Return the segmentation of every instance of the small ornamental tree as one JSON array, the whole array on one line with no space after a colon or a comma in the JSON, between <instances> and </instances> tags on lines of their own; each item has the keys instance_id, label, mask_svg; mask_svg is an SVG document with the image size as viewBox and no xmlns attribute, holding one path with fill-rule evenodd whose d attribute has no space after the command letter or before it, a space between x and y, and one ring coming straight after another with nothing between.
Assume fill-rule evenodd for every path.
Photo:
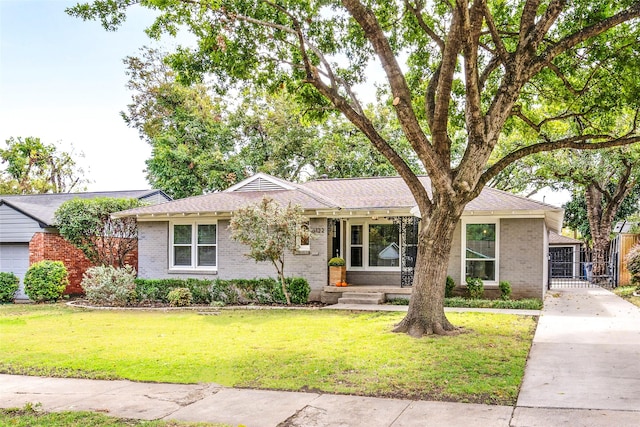
<instances>
[{"instance_id":1,"label":"small ornamental tree","mask_svg":"<svg viewBox=\"0 0 640 427\"><path fill-rule=\"evenodd\" d=\"M232 239L249 246L250 252L245 255L257 262L262 261L270 261L276 269L287 303L291 305L291 300L286 287L284 272L286 250L292 252L297 249L299 241L311 238L308 228L300 225L308 221L303 215L303 210L299 205L283 207L269 197L264 197L260 203L252 204L238 210L231 219L230 226Z\"/></svg>"},{"instance_id":2,"label":"small ornamental tree","mask_svg":"<svg viewBox=\"0 0 640 427\"><path fill-rule=\"evenodd\" d=\"M142 201L135 199L103 198L84 199L77 198L63 203L56 212L55 220L61 235L67 240L82 251L91 262L97 265L111 265L117 267L124 267L126 256L137 247L137 223L135 217L115 218L110 217L112 213L134 208L143 205Z\"/></svg>"}]
</instances>

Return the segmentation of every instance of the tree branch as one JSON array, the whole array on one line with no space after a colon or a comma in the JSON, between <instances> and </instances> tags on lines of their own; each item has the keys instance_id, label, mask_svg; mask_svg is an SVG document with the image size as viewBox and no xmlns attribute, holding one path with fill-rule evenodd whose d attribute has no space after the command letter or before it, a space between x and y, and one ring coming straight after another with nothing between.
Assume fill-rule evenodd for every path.
<instances>
[{"instance_id":1,"label":"tree branch","mask_svg":"<svg viewBox=\"0 0 640 427\"><path fill-rule=\"evenodd\" d=\"M550 141L527 146L516 150L505 156L486 170L482 175L479 181L479 186L482 187L491 179L503 170L508 165L529 155L549 151L565 148L581 150L593 150L623 146L632 144L640 141L640 135L628 134L618 138L612 138L608 135L585 135L570 137L555 141ZM592 140L606 140L602 142L585 142Z\"/></svg>"}]
</instances>

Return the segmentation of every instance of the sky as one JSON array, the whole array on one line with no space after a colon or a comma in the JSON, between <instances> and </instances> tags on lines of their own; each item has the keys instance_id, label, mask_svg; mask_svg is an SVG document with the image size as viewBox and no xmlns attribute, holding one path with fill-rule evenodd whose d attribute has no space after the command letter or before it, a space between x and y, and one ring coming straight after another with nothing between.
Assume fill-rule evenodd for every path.
<instances>
[{"instance_id":1,"label":"sky","mask_svg":"<svg viewBox=\"0 0 640 427\"><path fill-rule=\"evenodd\" d=\"M137 130L127 127L120 115L130 101L131 93L125 86L127 80L123 58L136 55L144 45L172 49L178 43L170 38L155 42L147 37L143 30L153 21L153 12L139 8L132 8L124 25L117 32L107 32L95 21L85 21L67 15L63 10L76 4L79 0L0 0L0 144L10 137L39 137L43 143L56 145L60 150L84 153L84 158L78 157L77 161L90 181L87 191L136 190L150 188L144 176L145 160L150 157L150 146L139 137ZM567 193L555 193L544 191L532 197L550 204L560 205L568 199Z\"/></svg>"},{"instance_id":2,"label":"sky","mask_svg":"<svg viewBox=\"0 0 640 427\"><path fill-rule=\"evenodd\" d=\"M71 17L64 12L65 8L75 5L78 1L58 0L0 0L0 144L10 137L39 137L44 144L54 144L64 151L70 151L73 146L76 153L83 152L85 157L77 159L91 182L88 186L88 191L129 190L150 188L144 177L145 160L150 156L150 146L139 138L137 130L128 128L119 114L130 101L131 93L126 87L125 67L122 61L127 55L136 55L140 47L145 45L158 46L142 31L153 19L151 12L140 9L133 10L124 26L118 32L107 32L96 22Z\"/></svg>"}]
</instances>

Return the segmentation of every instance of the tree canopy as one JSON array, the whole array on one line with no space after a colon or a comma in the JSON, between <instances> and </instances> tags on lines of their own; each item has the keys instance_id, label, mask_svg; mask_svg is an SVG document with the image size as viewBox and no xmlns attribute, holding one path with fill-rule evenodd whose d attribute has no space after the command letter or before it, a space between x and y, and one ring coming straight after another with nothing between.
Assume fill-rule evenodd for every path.
<instances>
[{"instance_id":1,"label":"tree canopy","mask_svg":"<svg viewBox=\"0 0 640 427\"><path fill-rule=\"evenodd\" d=\"M222 97L202 83L181 83L172 69L165 64L167 54L154 49L143 48L140 55L125 58L129 78L128 87L133 91L132 102L122 114L128 125L138 129L142 138L152 146L151 158L147 160L147 179L155 187L162 188L175 199L223 189L257 172L262 172L297 182L314 176L345 177L396 175L395 169L350 122L335 113L320 121L286 91L272 93L247 89ZM370 106L371 115L394 147L405 155L413 170L421 172L420 165L388 106Z\"/></svg>"},{"instance_id":2,"label":"tree canopy","mask_svg":"<svg viewBox=\"0 0 640 427\"><path fill-rule=\"evenodd\" d=\"M0 194L25 194L48 193L63 193L84 190L88 180L83 177L84 171L77 165L72 152L61 152L52 144L47 145L41 142L40 138L32 137L12 137L5 141L6 149L0 149L0 163L6 164L4 170L0 170Z\"/></svg>"},{"instance_id":3,"label":"tree canopy","mask_svg":"<svg viewBox=\"0 0 640 427\"><path fill-rule=\"evenodd\" d=\"M153 38L186 27L198 39L196 48L178 48L169 61L182 81L200 82L207 78L221 91L244 84L275 91L284 88L297 100L311 106L320 117L335 109L347 118L393 166L411 190L422 216L413 291L407 316L395 329L415 336L456 331L446 318L443 307L445 277L455 229L466 204L477 196L486 184L505 168L528 155L562 148L593 149L625 145L640 141L637 126L640 79L639 36L640 2L631 0L613 1L519 0L508 2L498 0L396 1L381 2L356 0L292 1L277 3L267 0L139 0L138 4L158 11L158 18L147 31ZM401 153L393 147L364 107L357 86L367 81L373 69L383 72L383 103L394 110L400 129L430 178L430 185L424 187ZM98 0L72 8L69 13L87 19L99 19L107 30L115 30L125 18L131 0ZM501 149L503 140L517 132L526 136Z\"/></svg>"},{"instance_id":4,"label":"tree canopy","mask_svg":"<svg viewBox=\"0 0 640 427\"><path fill-rule=\"evenodd\" d=\"M62 237L81 250L90 261L97 265L109 265L117 267L125 267L127 255L137 248L137 221L134 217L118 218L111 218L112 213L142 206L143 202L137 199L103 198L85 199L77 198L64 202L55 213L55 222Z\"/></svg>"}]
</instances>

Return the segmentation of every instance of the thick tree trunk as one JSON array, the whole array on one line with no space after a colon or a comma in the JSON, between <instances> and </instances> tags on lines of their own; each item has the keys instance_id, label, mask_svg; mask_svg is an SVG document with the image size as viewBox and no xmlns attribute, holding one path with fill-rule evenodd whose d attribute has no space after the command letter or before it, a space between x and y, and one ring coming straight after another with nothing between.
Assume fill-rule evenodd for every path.
<instances>
[{"instance_id":1,"label":"thick tree trunk","mask_svg":"<svg viewBox=\"0 0 640 427\"><path fill-rule=\"evenodd\" d=\"M450 323L444 314L444 299L446 279L454 232L464 207L449 202L446 206L440 206L433 210L430 220L425 217L422 229L419 234L418 252L414 275L412 294L407 315L395 328L393 332L403 332L415 337L434 334L445 335L456 333L457 328Z\"/></svg>"},{"instance_id":2,"label":"thick tree trunk","mask_svg":"<svg viewBox=\"0 0 640 427\"><path fill-rule=\"evenodd\" d=\"M607 272L606 259L609 245L613 219L613 212L618 211L616 206L614 211L612 206L603 207L603 193L594 185L588 185L585 190L585 198L587 213L593 244L592 273L595 284L604 279Z\"/></svg>"}]
</instances>

